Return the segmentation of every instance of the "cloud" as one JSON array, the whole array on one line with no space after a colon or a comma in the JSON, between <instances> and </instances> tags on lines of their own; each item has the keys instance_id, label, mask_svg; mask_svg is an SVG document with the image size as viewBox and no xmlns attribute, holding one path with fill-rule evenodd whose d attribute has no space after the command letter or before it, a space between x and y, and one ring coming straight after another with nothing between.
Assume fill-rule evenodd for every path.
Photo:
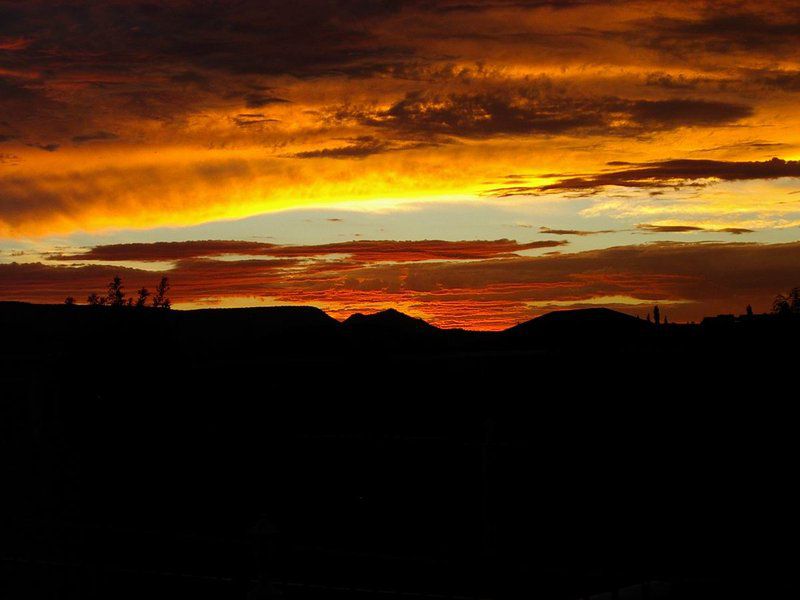
<instances>
[{"instance_id":1,"label":"cloud","mask_svg":"<svg viewBox=\"0 0 800 600\"><path fill-rule=\"evenodd\" d=\"M5 37L0 39L0 50L5 51L17 51L24 50L30 43L32 40L20 37L15 38Z\"/></svg>"},{"instance_id":2,"label":"cloud","mask_svg":"<svg viewBox=\"0 0 800 600\"><path fill-rule=\"evenodd\" d=\"M498 243L490 258L479 258L475 248L448 253L445 260L386 261L387 256L402 256L404 245L417 257L432 243L384 242L380 252L353 253L347 258L308 256L317 250L294 250L287 256L253 259L180 258L165 274L170 277L176 302L201 304L214 299L257 297L283 303L317 305L337 316L394 306L441 324L471 327L505 327L540 313L543 306L602 303L627 306L629 311L643 313L656 302L669 304L671 320L698 319L705 315L742 310L749 302L758 310L766 310L775 294L798 284L797 266L800 262L800 243L772 244L744 243L654 243L533 257L502 255L502 246L514 247L514 242ZM161 273L112 265L60 266L51 262L47 264L0 264L0 299L61 302L67 294L81 299L91 291L101 291L114 274L122 276L128 290L154 285ZM142 244L122 251L111 245L114 258L163 258L166 254L185 255L156 245L149 254ZM443 244L432 244L436 255Z\"/></svg>"},{"instance_id":3,"label":"cloud","mask_svg":"<svg viewBox=\"0 0 800 600\"><path fill-rule=\"evenodd\" d=\"M663 225L639 224L635 228L650 233L683 233L701 231L705 230L703 227L687 225Z\"/></svg>"},{"instance_id":4,"label":"cloud","mask_svg":"<svg viewBox=\"0 0 800 600\"><path fill-rule=\"evenodd\" d=\"M420 91L412 92L383 111L347 106L334 111L334 118L343 121L354 120L364 125L418 135L424 134L478 139L502 135L526 135L539 134L638 135L684 127L723 125L736 122L751 115L753 109L743 104L695 99L642 100L613 97L572 96L553 92L546 79L523 86L509 86L480 93L468 94L451 93L443 95Z\"/></svg>"},{"instance_id":5,"label":"cloud","mask_svg":"<svg viewBox=\"0 0 800 600\"><path fill-rule=\"evenodd\" d=\"M717 126L737 122L751 115L753 111L751 107L745 105L726 102L690 99L668 99L666 100L640 100L630 102L628 110L632 119L646 130L650 127L668 129L686 126Z\"/></svg>"},{"instance_id":6,"label":"cloud","mask_svg":"<svg viewBox=\"0 0 800 600\"><path fill-rule=\"evenodd\" d=\"M712 230L716 232L729 233L733 235L738 235L750 233L754 233L754 230L743 228L732 227L723 228L714 230Z\"/></svg>"},{"instance_id":7,"label":"cloud","mask_svg":"<svg viewBox=\"0 0 800 600\"><path fill-rule=\"evenodd\" d=\"M430 240L411 241L365 240L314 245L281 245L259 242L224 240L211 240L176 242L133 243L96 246L83 253L73 254L51 254L48 259L60 261L169 261L228 255L258 255L299 258L333 255L346 255L357 261L393 261L400 262L434 260L470 260L512 256L521 251L556 247L566 245L567 241L537 241L522 243L506 239L488 241L452 241Z\"/></svg>"},{"instance_id":8,"label":"cloud","mask_svg":"<svg viewBox=\"0 0 800 600\"><path fill-rule=\"evenodd\" d=\"M275 104L282 104L289 103L289 100L274 96L253 93L245 96L245 103L248 108L263 108L263 107Z\"/></svg>"},{"instance_id":9,"label":"cloud","mask_svg":"<svg viewBox=\"0 0 800 600\"><path fill-rule=\"evenodd\" d=\"M373 136L362 136L355 138L346 138L347 145L300 152L290 155L295 158L307 159L312 158L356 159L378 154L396 151L430 148L439 145L435 142L400 141L402 142L382 140Z\"/></svg>"},{"instance_id":10,"label":"cloud","mask_svg":"<svg viewBox=\"0 0 800 600\"><path fill-rule=\"evenodd\" d=\"M718 180L727 181L788 178L800 178L800 161L789 161L775 158L765 161L732 161L677 159L638 164L621 162L608 163L613 166L626 166L626 168L586 176L565 178L554 183L536 187L514 188L517 193L528 193L552 191L596 190L608 186L645 188L676 187ZM507 193L507 188L500 188L492 192Z\"/></svg>"},{"instance_id":11,"label":"cloud","mask_svg":"<svg viewBox=\"0 0 800 600\"><path fill-rule=\"evenodd\" d=\"M684 74L672 75L668 73L660 72L646 74L646 86L662 87L666 89L677 90L695 89L701 81L705 81L698 77L688 77Z\"/></svg>"},{"instance_id":12,"label":"cloud","mask_svg":"<svg viewBox=\"0 0 800 600\"><path fill-rule=\"evenodd\" d=\"M95 141L109 141L118 139L119 136L113 133L105 131L97 131L95 132L82 134L74 136L71 138L74 143L79 144Z\"/></svg>"},{"instance_id":13,"label":"cloud","mask_svg":"<svg viewBox=\"0 0 800 600\"><path fill-rule=\"evenodd\" d=\"M48 152L54 152L58 150L61 146L60 144L56 143L49 143L45 144L39 143L28 143L27 146L39 149Z\"/></svg>"},{"instance_id":14,"label":"cloud","mask_svg":"<svg viewBox=\"0 0 800 600\"><path fill-rule=\"evenodd\" d=\"M800 42L800 23L791 4L777 2L772 5L773 15L759 13L754 5L751 10L741 10L734 3L730 9L723 4L715 9L710 6L700 18L679 18L660 16L640 20L632 24L634 28L623 33L629 41L657 50L681 56L689 56L699 53L722 54L736 52L783 54L785 49Z\"/></svg>"},{"instance_id":15,"label":"cloud","mask_svg":"<svg viewBox=\"0 0 800 600\"><path fill-rule=\"evenodd\" d=\"M720 233L728 233L734 235L740 235L754 232L753 230L744 228L731 227L718 229L709 229L704 227L691 225L665 225L643 224L638 224L635 229L648 233L691 233L700 231Z\"/></svg>"},{"instance_id":16,"label":"cloud","mask_svg":"<svg viewBox=\"0 0 800 600\"><path fill-rule=\"evenodd\" d=\"M233 119L236 125L240 127L247 127L279 122L277 119L269 118L265 115L261 113L238 113Z\"/></svg>"},{"instance_id":17,"label":"cloud","mask_svg":"<svg viewBox=\"0 0 800 600\"><path fill-rule=\"evenodd\" d=\"M58 253L48 256L50 260L66 261L87 260L118 261L171 261L189 258L208 257L230 254L255 254L264 253L275 245L259 242L220 240L204 240L202 241L134 243L96 246L83 253L73 254L64 254Z\"/></svg>"},{"instance_id":18,"label":"cloud","mask_svg":"<svg viewBox=\"0 0 800 600\"><path fill-rule=\"evenodd\" d=\"M539 228L539 232L543 234L562 235L588 236L593 235L611 233L613 233L617 230L598 230L590 231L586 230L564 229L554 229L543 226Z\"/></svg>"},{"instance_id":19,"label":"cloud","mask_svg":"<svg viewBox=\"0 0 800 600\"><path fill-rule=\"evenodd\" d=\"M388 152L396 147L389 142L380 140L372 136L365 136L348 140L348 145L301 152L292 155L294 158L362 158L368 156Z\"/></svg>"},{"instance_id":20,"label":"cloud","mask_svg":"<svg viewBox=\"0 0 800 600\"><path fill-rule=\"evenodd\" d=\"M799 146L793 101L798 71L788 50L797 46L797 16L791 3L650 2L645 10L631 2L520 0L301 0L265 5L255 0L227 2L28 2L0 2L0 142L13 143L14 165L3 164L0 180L0 235L9 237L187 225L315 204L377 200L384 202L474 196L495 173L562 173L550 191L531 178L496 183L498 197L562 190L588 195L608 185L650 188L709 184L718 177L683 173L669 179L657 158L695 156L691 148L720 147L719 157L736 161L763 160L779 146L738 145L742 136L775 140L787 157ZM606 158L636 161L627 165L602 165ZM114 135L125 142L104 148Z\"/></svg>"}]
</instances>

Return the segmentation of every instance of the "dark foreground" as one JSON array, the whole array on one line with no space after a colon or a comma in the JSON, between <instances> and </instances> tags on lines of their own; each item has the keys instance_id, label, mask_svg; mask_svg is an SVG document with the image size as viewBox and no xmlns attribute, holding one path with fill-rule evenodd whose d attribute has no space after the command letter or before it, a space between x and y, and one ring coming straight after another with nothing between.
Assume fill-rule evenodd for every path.
<instances>
[{"instance_id":1,"label":"dark foreground","mask_svg":"<svg viewBox=\"0 0 800 600\"><path fill-rule=\"evenodd\" d=\"M549 316L501 334L444 332L394 313L352 319L343 325L312 309L269 309L190 312L0 304L0 411L3 505L0 539L0 598L334 598L455 597L478 598L775 598L796 595L797 483L797 382L800 328L794 319L757 318L660 327L603 310Z\"/></svg>"}]
</instances>

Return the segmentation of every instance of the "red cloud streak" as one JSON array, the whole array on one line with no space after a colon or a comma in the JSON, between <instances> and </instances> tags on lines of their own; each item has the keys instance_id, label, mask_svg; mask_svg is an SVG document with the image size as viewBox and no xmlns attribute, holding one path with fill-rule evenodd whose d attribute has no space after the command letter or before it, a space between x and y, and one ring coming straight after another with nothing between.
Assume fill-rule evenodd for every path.
<instances>
[{"instance_id":1,"label":"red cloud streak","mask_svg":"<svg viewBox=\"0 0 800 600\"><path fill-rule=\"evenodd\" d=\"M181 259L166 273L172 281L174 302L198 305L224 303L239 298L257 305L261 299L276 303L317 305L339 318L354 312L395 307L442 326L478 329L501 329L551 309L602 302L642 314L655 302L666 304L672 320L698 319L707 314L741 311L748 303L759 309L766 309L774 295L799 283L796 265L800 263L800 243L776 244L736 243L654 243L567 254L534 257L508 256L507 250L524 246L505 240L495 246L495 258L472 260L398 260L396 256L431 256L431 243L410 243L411 250L402 248L403 242L382 242L376 245L351 243L357 250L346 259L310 258L306 255L245 260ZM59 303L69 294L81 301L91 292L102 292L113 275L120 274L129 293L141 286L153 286L162 273L110 265L0 264L0 299ZM475 256L461 247L458 256ZM339 254L344 245L330 244Z\"/></svg>"}]
</instances>

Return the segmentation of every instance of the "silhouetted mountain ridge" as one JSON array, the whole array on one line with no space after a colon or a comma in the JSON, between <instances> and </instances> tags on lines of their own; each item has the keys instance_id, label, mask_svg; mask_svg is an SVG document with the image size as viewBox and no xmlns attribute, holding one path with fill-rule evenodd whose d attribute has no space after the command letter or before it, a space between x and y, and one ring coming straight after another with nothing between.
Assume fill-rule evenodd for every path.
<instances>
[{"instance_id":1,"label":"silhouetted mountain ridge","mask_svg":"<svg viewBox=\"0 0 800 600\"><path fill-rule=\"evenodd\" d=\"M628 353L656 348L673 350L695 343L701 337L708 342L734 336L732 342L746 344L746 351L758 351L755 344L781 342L797 329L798 320L780 318L769 315L705 319L702 325L684 324L659 325L621 312L601 307L550 312L502 331L476 331L441 328L393 309L367 314L357 313L340 322L318 308L305 306L285 306L223 309L171 310L33 304L3 301L0 305L0 329L8 342L2 351L4 355L54 353L58 355L93 352L112 339L146 347L155 343L188 356L218 356L225 359L284 354L288 356L380 353L414 355L471 353L492 354L512 352L557 353L580 351L584 346Z\"/></svg>"},{"instance_id":2,"label":"silhouetted mountain ridge","mask_svg":"<svg viewBox=\"0 0 800 600\"><path fill-rule=\"evenodd\" d=\"M369 331L373 333L406 333L432 333L442 331L420 318L412 317L394 309L388 309L379 312L368 314L356 313L347 318L342 324L344 328L356 331Z\"/></svg>"},{"instance_id":3,"label":"silhouetted mountain ridge","mask_svg":"<svg viewBox=\"0 0 800 600\"><path fill-rule=\"evenodd\" d=\"M605 334L639 334L651 331L655 328L655 324L609 308L598 307L594 308L555 311L545 314L510 328L505 332L511 335L542 336L553 334L569 335L571 337L577 334L595 336Z\"/></svg>"}]
</instances>

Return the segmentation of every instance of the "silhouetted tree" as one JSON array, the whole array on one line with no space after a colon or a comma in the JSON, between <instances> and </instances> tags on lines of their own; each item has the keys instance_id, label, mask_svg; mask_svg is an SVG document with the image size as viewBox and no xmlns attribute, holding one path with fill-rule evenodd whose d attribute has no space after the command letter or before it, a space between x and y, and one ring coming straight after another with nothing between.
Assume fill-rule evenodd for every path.
<instances>
[{"instance_id":1,"label":"silhouetted tree","mask_svg":"<svg viewBox=\"0 0 800 600\"><path fill-rule=\"evenodd\" d=\"M120 276L115 276L112 281L108 286L107 301L111 306L120 307L125 305L125 301L122 283Z\"/></svg>"},{"instance_id":2,"label":"silhouetted tree","mask_svg":"<svg viewBox=\"0 0 800 600\"><path fill-rule=\"evenodd\" d=\"M775 297L772 306L772 312L779 315L783 316L800 315L800 287L795 287L786 295L780 294Z\"/></svg>"},{"instance_id":3,"label":"silhouetted tree","mask_svg":"<svg viewBox=\"0 0 800 600\"><path fill-rule=\"evenodd\" d=\"M800 287L795 287L790 291L789 296L790 307L793 314L800 314Z\"/></svg>"},{"instance_id":4,"label":"silhouetted tree","mask_svg":"<svg viewBox=\"0 0 800 600\"><path fill-rule=\"evenodd\" d=\"M660 325L660 310L658 306L656 305L653 310L654 321L656 325Z\"/></svg>"},{"instance_id":5,"label":"silhouetted tree","mask_svg":"<svg viewBox=\"0 0 800 600\"><path fill-rule=\"evenodd\" d=\"M752 317L753 315L753 310L751 305L749 303L746 308L746 313L748 317Z\"/></svg>"},{"instance_id":6,"label":"silhouetted tree","mask_svg":"<svg viewBox=\"0 0 800 600\"><path fill-rule=\"evenodd\" d=\"M64 302L66 305L70 306L75 305L75 298L72 296L67 296Z\"/></svg>"},{"instance_id":7,"label":"silhouetted tree","mask_svg":"<svg viewBox=\"0 0 800 600\"><path fill-rule=\"evenodd\" d=\"M171 302L167 296L170 287L168 279L165 275L161 279L156 289L155 296L154 294L152 304L154 308L171 309Z\"/></svg>"},{"instance_id":8,"label":"silhouetted tree","mask_svg":"<svg viewBox=\"0 0 800 600\"><path fill-rule=\"evenodd\" d=\"M150 292L144 287L140 288L137 293L138 295L135 304L135 308L145 308L147 299L150 295Z\"/></svg>"},{"instance_id":9,"label":"silhouetted tree","mask_svg":"<svg viewBox=\"0 0 800 600\"><path fill-rule=\"evenodd\" d=\"M106 298L98 296L97 294L93 292L87 298L87 304L94 306L101 306L106 304Z\"/></svg>"}]
</instances>

